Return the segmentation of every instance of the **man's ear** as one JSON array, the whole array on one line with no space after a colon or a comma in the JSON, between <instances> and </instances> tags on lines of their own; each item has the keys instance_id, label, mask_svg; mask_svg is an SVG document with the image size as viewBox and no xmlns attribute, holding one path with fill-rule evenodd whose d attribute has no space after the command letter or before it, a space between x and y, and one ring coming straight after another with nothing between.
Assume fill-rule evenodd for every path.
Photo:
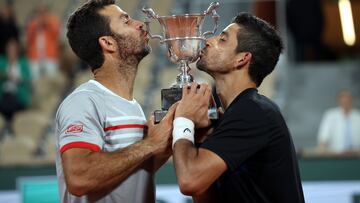
<instances>
[{"instance_id":1,"label":"man's ear","mask_svg":"<svg viewBox=\"0 0 360 203\"><path fill-rule=\"evenodd\" d=\"M249 64L252 58L252 54L249 52L241 52L243 53L239 53L236 59L235 64L236 69L240 69L246 65Z\"/></svg>"},{"instance_id":2,"label":"man's ear","mask_svg":"<svg viewBox=\"0 0 360 203\"><path fill-rule=\"evenodd\" d=\"M112 53L116 51L117 47L116 46L115 40L110 36L103 36L98 39L98 40L101 47L104 51L104 52L108 52Z\"/></svg>"}]
</instances>

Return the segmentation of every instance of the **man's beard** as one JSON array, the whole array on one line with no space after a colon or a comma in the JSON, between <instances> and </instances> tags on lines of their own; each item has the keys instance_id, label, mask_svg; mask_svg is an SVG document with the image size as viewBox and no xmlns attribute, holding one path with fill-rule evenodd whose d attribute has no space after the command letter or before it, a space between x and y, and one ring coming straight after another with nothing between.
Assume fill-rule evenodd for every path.
<instances>
[{"instance_id":1,"label":"man's beard","mask_svg":"<svg viewBox=\"0 0 360 203\"><path fill-rule=\"evenodd\" d=\"M196 64L197 69L206 73L212 77L214 78L214 74L211 69L212 68L208 66L210 65L207 63L209 63L203 55L202 58L199 59Z\"/></svg>"},{"instance_id":2,"label":"man's beard","mask_svg":"<svg viewBox=\"0 0 360 203\"><path fill-rule=\"evenodd\" d=\"M151 52L151 48L144 40L142 44L140 40L136 40L134 36L130 36L118 34L116 33L112 33L112 35L116 41L119 51L119 57L123 60L130 62L136 62L138 63L146 56Z\"/></svg>"},{"instance_id":3,"label":"man's beard","mask_svg":"<svg viewBox=\"0 0 360 203\"><path fill-rule=\"evenodd\" d=\"M205 61L205 60L200 58L197 62L196 65L197 69L201 70L202 71L207 72L207 65Z\"/></svg>"}]
</instances>

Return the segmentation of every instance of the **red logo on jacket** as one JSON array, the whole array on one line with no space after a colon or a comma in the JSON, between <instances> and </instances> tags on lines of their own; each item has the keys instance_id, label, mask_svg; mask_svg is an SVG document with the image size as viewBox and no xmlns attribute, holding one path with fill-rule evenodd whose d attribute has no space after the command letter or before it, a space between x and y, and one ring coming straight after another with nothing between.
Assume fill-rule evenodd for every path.
<instances>
[{"instance_id":1,"label":"red logo on jacket","mask_svg":"<svg viewBox=\"0 0 360 203\"><path fill-rule=\"evenodd\" d=\"M79 133L83 132L83 125L79 124L74 124L69 126L68 126L65 132L66 134L73 133Z\"/></svg>"}]
</instances>

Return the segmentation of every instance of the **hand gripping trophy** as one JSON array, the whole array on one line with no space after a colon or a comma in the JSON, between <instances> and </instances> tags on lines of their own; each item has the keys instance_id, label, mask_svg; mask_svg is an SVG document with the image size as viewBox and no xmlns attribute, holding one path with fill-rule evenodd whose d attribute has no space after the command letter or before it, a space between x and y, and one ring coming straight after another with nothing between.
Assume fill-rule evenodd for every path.
<instances>
[{"instance_id":1,"label":"hand gripping trophy","mask_svg":"<svg viewBox=\"0 0 360 203\"><path fill-rule=\"evenodd\" d=\"M203 44L204 44L207 36L214 35L218 27L219 16L216 11L219 6L219 2L212 2L207 9L201 14L190 14L166 16L158 16L152 8L143 8L142 10L146 15L145 22L147 31L152 39L159 39L161 44L166 43L170 60L174 63L178 64L178 68L181 72L176 76L176 83L169 88L161 90L161 110L155 110L155 123L159 123L171 105L181 99L182 95L182 87L185 85L190 85L194 81L193 76L189 74L190 68L188 64L194 62L199 58L199 54ZM152 35L150 32L150 19L157 19L161 26L163 31L163 36L159 35ZM205 17L211 15L215 25L213 30L202 33L202 27ZM211 99L208 111L210 119L217 119L218 116L216 107L213 97Z\"/></svg>"}]
</instances>

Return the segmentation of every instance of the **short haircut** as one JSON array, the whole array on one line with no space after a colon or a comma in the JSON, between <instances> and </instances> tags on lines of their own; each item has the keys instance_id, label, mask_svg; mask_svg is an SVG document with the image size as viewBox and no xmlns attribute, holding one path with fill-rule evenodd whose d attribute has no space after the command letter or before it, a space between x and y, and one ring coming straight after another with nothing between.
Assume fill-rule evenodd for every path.
<instances>
[{"instance_id":1,"label":"short haircut","mask_svg":"<svg viewBox=\"0 0 360 203\"><path fill-rule=\"evenodd\" d=\"M257 86L260 86L264 78L273 71L276 65L283 48L283 43L280 37L274 28L265 21L255 16L248 13L240 13L233 19L233 23L235 23L241 27L241 31L238 32L237 36L237 40L238 44L236 49L236 53L245 52L250 52L252 55L252 57L249 68L249 74L251 79L255 82Z\"/></svg>"},{"instance_id":2,"label":"short haircut","mask_svg":"<svg viewBox=\"0 0 360 203\"><path fill-rule=\"evenodd\" d=\"M94 70L102 66L104 62L104 55L98 41L99 37L104 36L111 35L110 20L105 16L101 15L98 11L108 5L115 4L115 0L89 0L74 12L70 17L67 24L67 37L70 45L75 54L84 61Z\"/></svg>"}]
</instances>

